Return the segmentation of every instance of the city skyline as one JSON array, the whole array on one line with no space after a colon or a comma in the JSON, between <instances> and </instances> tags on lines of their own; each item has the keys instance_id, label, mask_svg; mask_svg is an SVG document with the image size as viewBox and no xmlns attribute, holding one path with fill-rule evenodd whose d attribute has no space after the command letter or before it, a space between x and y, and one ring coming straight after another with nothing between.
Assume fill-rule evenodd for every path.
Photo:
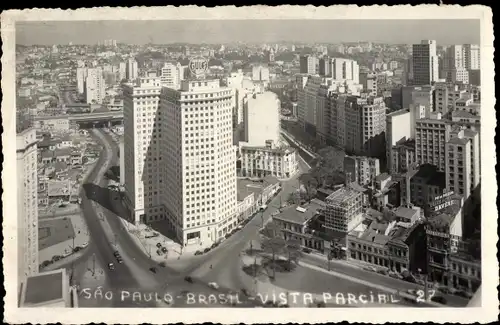
<instances>
[{"instance_id":1,"label":"city skyline","mask_svg":"<svg viewBox=\"0 0 500 325\"><path fill-rule=\"evenodd\" d=\"M70 21L18 22L16 26L16 44L25 45L59 45L71 43L87 45L96 44L104 39L115 39L119 42L140 45L151 43L158 44L181 43L201 43L214 44L238 42L256 43L275 42L334 43L364 41L398 44L412 44L424 39L436 40L439 45L466 44L480 43L479 20L469 19L388 20L315 20L208 20L144 21ZM330 31L340 29L344 32L337 36ZM128 30L127 34L122 32Z\"/></svg>"}]
</instances>

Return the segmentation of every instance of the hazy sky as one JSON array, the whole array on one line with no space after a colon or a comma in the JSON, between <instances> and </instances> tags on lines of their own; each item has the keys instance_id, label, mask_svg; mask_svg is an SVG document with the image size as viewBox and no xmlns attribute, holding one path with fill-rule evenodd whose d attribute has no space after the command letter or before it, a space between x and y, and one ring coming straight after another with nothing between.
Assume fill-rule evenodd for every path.
<instances>
[{"instance_id":1,"label":"hazy sky","mask_svg":"<svg viewBox=\"0 0 500 325\"><path fill-rule=\"evenodd\" d=\"M16 43L25 45L38 44L42 45L63 44L96 44L99 40L114 39L120 42L133 44L182 42L189 43L223 43L236 41L257 42L275 42L282 41L335 43L340 42L366 41L396 43L416 43L424 39L434 39L440 45L479 43L480 37L480 20L357 20L337 20L184 20L162 21L76 21L26 22L16 23Z\"/></svg>"}]
</instances>

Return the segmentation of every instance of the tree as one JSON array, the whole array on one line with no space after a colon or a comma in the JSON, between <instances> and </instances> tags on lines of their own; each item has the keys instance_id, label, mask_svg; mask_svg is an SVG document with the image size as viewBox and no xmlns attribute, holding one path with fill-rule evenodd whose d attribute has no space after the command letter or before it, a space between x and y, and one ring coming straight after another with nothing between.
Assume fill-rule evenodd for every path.
<instances>
[{"instance_id":1,"label":"tree","mask_svg":"<svg viewBox=\"0 0 500 325\"><path fill-rule=\"evenodd\" d=\"M309 173L305 173L299 176L299 182L305 189L307 195L307 199L310 200L315 194L315 190L317 189L318 183L316 179Z\"/></svg>"},{"instance_id":2,"label":"tree","mask_svg":"<svg viewBox=\"0 0 500 325\"><path fill-rule=\"evenodd\" d=\"M273 271L272 278L275 278L275 264L276 256L283 252L286 246L285 240L280 236L281 228L274 222L269 222L263 230L262 233L265 238L262 240L261 246L264 252L271 254L272 269Z\"/></svg>"},{"instance_id":3,"label":"tree","mask_svg":"<svg viewBox=\"0 0 500 325\"><path fill-rule=\"evenodd\" d=\"M286 249L288 256L288 263L291 268L291 264L292 260L296 261L300 258L301 254L301 245L300 241L296 238L291 238L286 241Z\"/></svg>"}]
</instances>

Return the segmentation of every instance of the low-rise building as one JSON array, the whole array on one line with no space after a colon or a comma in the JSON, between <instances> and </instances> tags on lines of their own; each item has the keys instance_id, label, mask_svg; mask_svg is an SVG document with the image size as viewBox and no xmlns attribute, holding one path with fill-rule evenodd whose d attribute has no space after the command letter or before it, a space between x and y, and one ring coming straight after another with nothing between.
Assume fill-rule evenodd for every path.
<instances>
[{"instance_id":1,"label":"low-rise building","mask_svg":"<svg viewBox=\"0 0 500 325\"><path fill-rule=\"evenodd\" d=\"M240 159L241 165L239 169L239 176L244 177L264 177L268 175L274 176L280 179L286 179L291 177L298 172L298 163L296 149L288 147L284 148L273 148L271 145L263 147L251 147L243 146L240 150Z\"/></svg>"},{"instance_id":2,"label":"low-rise building","mask_svg":"<svg viewBox=\"0 0 500 325\"><path fill-rule=\"evenodd\" d=\"M449 287L453 290L465 291L468 294L474 294L481 284L481 261L472 257L471 255L461 252L456 253L450 254L449 258L450 262L449 277Z\"/></svg>"},{"instance_id":3,"label":"low-rise building","mask_svg":"<svg viewBox=\"0 0 500 325\"><path fill-rule=\"evenodd\" d=\"M318 231L311 226L315 218L320 218L325 207L326 203L318 199L314 199L307 203L302 205L296 204L282 208L277 215L273 216L273 220L281 230L281 235L285 240L292 239L298 240L302 246L320 251L323 251L325 238L324 232Z\"/></svg>"},{"instance_id":4,"label":"low-rise building","mask_svg":"<svg viewBox=\"0 0 500 325\"><path fill-rule=\"evenodd\" d=\"M261 209L265 208L267 204L281 189L281 184L277 178L272 176L268 176L261 180L241 179L237 179L237 204L238 218L240 221L249 217Z\"/></svg>"}]
</instances>

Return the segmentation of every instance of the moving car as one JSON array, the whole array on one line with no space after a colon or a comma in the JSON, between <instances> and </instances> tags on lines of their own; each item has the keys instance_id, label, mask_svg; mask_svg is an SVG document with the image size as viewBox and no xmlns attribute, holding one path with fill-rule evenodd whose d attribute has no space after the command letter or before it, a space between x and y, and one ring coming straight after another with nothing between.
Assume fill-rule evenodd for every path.
<instances>
[{"instance_id":1,"label":"moving car","mask_svg":"<svg viewBox=\"0 0 500 325\"><path fill-rule=\"evenodd\" d=\"M109 270L114 270L115 268L114 264L112 263L108 263L108 266Z\"/></svg>"},{"instance_id":2,"label":"moving car","mask_svg":"<svg viewBox=\"0 0 500 325\"><path fill-rule=\"evenodd\" d=\"M156 273L157 271L155 267L152 267L148 269L153 273Z\"/></svg>"},{"instance_id":3,"label":"moving car","mask_svg":"<svg viewBox=\"0 0 500 325\"><path fill-rule=\"evenodd\" d=\"M303 250L303 252L308 254L312 252L312 250L308 248L303 248L302 252Z\"/></svg>"},{"instance_id":4,"label":"moving car","mask_svg":"<svg viewBox=\"0 0 500 325\"><path fill-rule=\"evenodd\" d=\"M184 280L189 283L193 283L193 279L189 276L185 276L187 277L184 277Z\"/></svg>"},{"instance_id":5,"label":"moving car","mask_svg":"<svg viewBox=\"0 0 500 325\"><path fill-rule=\"evenodd\" d=\"M215 289L219 289L219 285L215 282L209 282L208 285L209 287Z\"/></svg>"},{"instance_id":6,"label":"moving car","mask_svg":"<svg viewBox=\"0 0 500 325\"><path fill-rule=\"evenodd\" d=\"M201 255L204 253L202 252L198 250L198 251L195 252L194 255Z\"/></svg>"}]
</instances>

